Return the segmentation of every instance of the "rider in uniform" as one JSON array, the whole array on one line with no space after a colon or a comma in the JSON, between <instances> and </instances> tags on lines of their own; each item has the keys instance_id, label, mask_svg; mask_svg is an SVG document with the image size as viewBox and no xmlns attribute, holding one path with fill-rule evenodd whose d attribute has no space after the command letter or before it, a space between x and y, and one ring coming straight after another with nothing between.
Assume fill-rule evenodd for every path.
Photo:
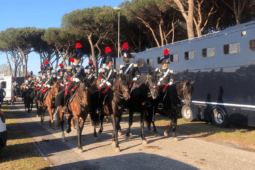
<instances>
[{"instance_id":1,"label":"rider in uniform","mask_svg":"<svg viewBox=\"0 0 255 170\"><path fill-rule=\"evenodd\" d=\"M73 64L70 71L69 70L70 77L71 75L69 85L65 92L64 101L65 106L64 107L62 111L63 113L67 113L68 115L68 107L67 109L68 100L70 96L70 92L73 93L74 93L75 89L76 89L77 85L81 80L82 79L86 77L86 73L85 72L83 66L79 65L79 64L81 60L82 55L79 49L80 48L82 47L80 43L76 43L76 48L78 52L71 60L71 61Z\"/></svg>"},{"instance_id":2,"label":"rider in uniform","mask_svg":"<svg viewBox=\"0 0 255 170\"><path fill-rule=\"evenodd\" d=\"M162 67L155 70L157 72L158 76L158 81L157 85L159 90L159 98L160 102L158 106L158 109L163 109L163 105L162 102L164 101L164 97L166 94L166 93L168 86L173 84L174 79L173 74L173 70L171 70L168 68L169 60L169 53L168 49L165 49L163 55L164 53L164 57L165 58L161 59L160 63L162 64Z\"/></svg>"},{"instance_id":3,"label":"rider in uniform","mask_svg":"<svg viewBox=\"0 0 255 170\"><path fill-rule=\"evenodd\" d=\"M60 69L56 72L58 72L57 80L59 81L61 87L63 87L68 84L68 81L67 74L64 73L66 73L66 69L64 67L62 63L59 64Z\"/></svg>"},{"instance_id":4,"label":"rider in uniform","mask_svg":"<svg viewBox=\"0 0 255 170\"><path fill-rule=\"evenodd\" d=\"M124 56L124 60L126 64L124 65L120 65L119 72L119 73L123 73L131 75L131 79L132 79L130 83L130 88L132 87L133 83L137 81L137 80L141 75L140 70L139 72L138 65L134 63L132 63L130 62L131 58L135 58L129 53L128 52L129 48L127 43L124 43L122 47L123 54Z\"/></svg>"},{"instance_id":5,"label":"rider in uniform","mask_svg":"<svg viewBox=\"0 0 255 170\"><path fill-rule=\"evenodd\" d=\"M95 78L93 71L95 67L92 62L92 59L89 59L89 64L84 68L87 70L86 74L86 78L92 80L92 82Z\"/></svg>"}]
</instances>

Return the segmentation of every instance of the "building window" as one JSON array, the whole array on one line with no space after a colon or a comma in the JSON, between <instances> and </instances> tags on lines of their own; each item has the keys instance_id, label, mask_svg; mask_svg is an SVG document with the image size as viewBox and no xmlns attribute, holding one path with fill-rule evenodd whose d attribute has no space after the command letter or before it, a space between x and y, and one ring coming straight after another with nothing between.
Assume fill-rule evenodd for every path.
<instances>
[{"instance_id":1,"label":"building window","mask_svg":"<svg viewBox=\"0 0 255 170\"><path fill-rule=\"evenodd\" d=\"M255 40L250 40L249 45L249 47L251 51L255 51Z\"/></svg>"},{"instance_id":2,"label":"building window","mask_svg":"<svg viewBox=\"0 0 255 170\"><path fill-rule=\"evenodd\" d=\"M224 45L223 50L223 51L225 55L230 54L235 54L240 52L240 43L231 43L233 44L228 44Z\"/></svg>"},{"instance_id":3,"label":"building window","mask_svg":"<svg viewBox=\"0 0 255 170\"><path fill-rule=\"evenodd\" d=\"M138 59L138 67L143 67L144 63L144 61L140 59L139 61Z\"/></svg>"},{"instance_id":4,"label":"building window","mask_svg":"<svg viewBox=\"0 0 255 170\"><path fill-rule=\"evenodd\" d=\"M179 60L179 54L175 53L177 54L174 54L170 55L170 62L178 62Z\"/></svg>"},{"instance_id":5,"label":"building window","mask_svg":"<svg viewBox=\"0 0 255 170\"><path fill-rule=\"evenodd\" d=\"M195 51L187 51L189 52L185 52L184 55L184 59L187 60L191 60L195 59Z\"/></svg>"},{"instance_id":6,"label":"building window","mask_svg":"<svg viewBox=\"0 0 255 170\"><path fill-rule=\"evenodd\" d=\"M147 66L151 66L154 65L154 60L152 59L147 59Z\"/></svg>"},{"instance_id":7,"label":"building window","mask_svg":"<svg viewBox=\"0 0 255 170\"><path fill-rule=\"evenodd\" d=\"M215 47L209 47L211 48L206 48L202 49L202 57L205 57L203 58L208 57L214 57L215 55Z\"/></svg>"},{"instance_id":8,"label":"building window","mask_svg":"<svg viewBox=\"0 0 255 170\"><path fill-rule=\"evenodd\" d=\"M157 64L161 64L161 59L164 57L157 57Z\"/></svg>"}]
</instances>

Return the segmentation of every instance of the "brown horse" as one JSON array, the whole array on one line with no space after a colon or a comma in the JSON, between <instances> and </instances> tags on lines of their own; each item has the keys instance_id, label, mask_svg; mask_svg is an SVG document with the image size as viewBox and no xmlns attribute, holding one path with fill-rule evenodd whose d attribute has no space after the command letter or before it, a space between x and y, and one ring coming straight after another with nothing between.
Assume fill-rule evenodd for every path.
<instances>
[{"instance_id":1,"label":"brown horse","mask_svg":"<svg viewBox=\"0 0 255 170\"><path fill-rule=\"evenodd\" d=\"M47 95L45 98L44 102L43 100L43 106L39 109L39 113L41 116L41 124L43 124L44 118L44 114L46 110L47 108L50 116L50 119L49 124L52 129L54 129L54 124L52 123L53 117L53 113L55 108L54 104L55 98L57 95L59 91L60 87L60 85L58 81L57 81L53 84L52 88L49 89L48 92L45 92L45 95Z\"/></svg>"},{"instance_id":2,"label":"brown horse","mask_svg":"<svg viewBox=\"0 0 255 170\"><path fill-rule=\"evenodd\" d=\"M120 74L114 83L113 86L114 91L110 89L108 92L107 96L104 97L105 103L105 104L101 106L101 113L98 114L101 124L99 132L100 133L102 133L103 129L103 120L106 115L110 116L111 118L113 129L112 140L112 144L115 145L115 151L118 152L120 151L118 139L118 129L120 129L120 122L123 111L125 107L125 101L129 100L130 98L129 90L128 85L129 85L128 80L126 75L122 74ZM94 93L94 95L92 95L91 102L92 112L91 117L93 121L94 125L94 138L97 139L96 126L96 122L98 121L96 112L94 111L97 109L97 105L94 103L97 103L98 97L98 93ZM102 91L104 90L103 88Z\"/></svg>"},{"instance_id":3,"label":"brown horse","mask_svg":"<svg viewBox=\"0 0 255 170\"><path fill-rule=\"evenodd\" d=\"M90 102L89 97L92 92L90 87L90 83L89 80L82 80L77 86L77 88L75 92L72 97L73 97L69 104L68 105L68 111L70 114L70 116L68 118L68 125L67 133L70 133L71 131L71 121L73 118L76 122L78 139L78 151L82 153L82 149L81 136L85 121L88 115L90 108ZM60 114L60 120L63 121L63 119L62 108L59 108ZM62 130L62 138L64 141L64 133ZM63 124L64 123L60 123L62 127Z\"/></svg>"}]
</instances>

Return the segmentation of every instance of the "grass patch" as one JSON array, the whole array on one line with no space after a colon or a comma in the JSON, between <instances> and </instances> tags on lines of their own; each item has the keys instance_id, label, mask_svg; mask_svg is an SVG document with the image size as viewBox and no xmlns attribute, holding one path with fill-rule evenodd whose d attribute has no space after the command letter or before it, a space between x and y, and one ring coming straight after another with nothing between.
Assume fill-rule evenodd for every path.
<instances>
[{"instance_id":1,"label":"grass patch","mask_svg":"<svg viewBox=\"0 0 255 170\"><path fill-rule=\"evenodd\" d=\"M254 149L255 149L255 128L249 127L238 126L230 125L230 127L224 128L220 128L210 123L206 123L201 121L195 122L186 122L183 118L179 118L177 122L177 133L183 134L184 135L188 135L192 137L199 138L208 141L219 140L236 144ZM161 114L156 114L155 119L155 123L156 127L160 127L161 128L166 129L169 127L170 121L167 116L159 115ZM134 122L140 122L140 114L135 113L134 116ZM129 115L125 114L123 116L125 120L128 120L128 116ZM150 130L153 130L153 126L152 129Z\"/></svg>"},{"instance_id":2,"label":"grass patch","mask_svg":"<svg viewBox=\"0 0 255 170\"><path fill-rule=\"evenodd\" d=\"M6 118L7 132L8 134L7 145L3 150L0 156L0 169L27 169L52 169L47 161L44 160L37 152L36 148L31 141L31 140L28 134L20 125L17 120L11 112L9 108L7 106L3 106L2 109L4 113Z\"/></svg>"}]
</instances>

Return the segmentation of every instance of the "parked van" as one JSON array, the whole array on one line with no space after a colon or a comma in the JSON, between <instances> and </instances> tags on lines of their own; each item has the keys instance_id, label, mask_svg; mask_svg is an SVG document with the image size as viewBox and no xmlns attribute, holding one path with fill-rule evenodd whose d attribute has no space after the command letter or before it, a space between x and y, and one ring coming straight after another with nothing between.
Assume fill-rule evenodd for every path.
<instances>
[{"instance_id":1,"label":"parked van","mask_svg":"<svg viewBox=\"0 0 255 170\"><path fill-rule=\"evenodd\" d=\"M4 99L2 100L4 101L8 102L6 103L11 102L12 99L14 94L12 92L12 76L5 76L2 74L0 74L0 81L2 89L4 90L6 94Z\"/></svg>"}]
</instances>

